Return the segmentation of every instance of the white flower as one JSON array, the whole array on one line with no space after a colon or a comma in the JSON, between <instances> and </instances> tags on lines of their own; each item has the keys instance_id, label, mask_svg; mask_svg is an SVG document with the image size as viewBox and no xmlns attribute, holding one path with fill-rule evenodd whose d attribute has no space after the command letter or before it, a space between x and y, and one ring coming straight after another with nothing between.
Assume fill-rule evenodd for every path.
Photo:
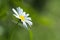
<instances>
[{"instance_id":1,"label":"white flower","mask_svg":"<svg viewBox=\"0 0 60 40\"><path fill-rule=\"evenodd\" d=\"M24 26L27 27L27 24L30 26L32 25L31 18L27 16L29 16L29 14L26 14L26 12L23 12L23 9L20 8L20 7L17 8L17 10L14 9L14 8L12 9L15 14L13 14L16 18L20 19ZM26 23L28 23L26 24Z\"/></svg>"}]
</instances>

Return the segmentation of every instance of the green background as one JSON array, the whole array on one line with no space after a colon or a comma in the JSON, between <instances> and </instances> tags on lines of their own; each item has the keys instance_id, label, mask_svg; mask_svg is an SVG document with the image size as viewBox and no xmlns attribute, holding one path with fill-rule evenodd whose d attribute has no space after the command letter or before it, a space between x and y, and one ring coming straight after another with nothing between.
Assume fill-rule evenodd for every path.
<instances>
[{"instance_id":1,"label":"green background","mask_svg":"<svg viewBox=\"0 0 60 40\"><path fill-rule=\"evenodd\" d=\"M60 0L0 0L0 40L30 40L29 35L29 34L28 30L21 26L22 25L17 25L16 23L18 22L18 18L17 20L13 15L12 8L14 8L21 7L25 12L29 13L31 18L32 18L33 25L31 27L33 28L31 28L33 35L33 40L60 40Z\"/></svg>"}]
</instances>

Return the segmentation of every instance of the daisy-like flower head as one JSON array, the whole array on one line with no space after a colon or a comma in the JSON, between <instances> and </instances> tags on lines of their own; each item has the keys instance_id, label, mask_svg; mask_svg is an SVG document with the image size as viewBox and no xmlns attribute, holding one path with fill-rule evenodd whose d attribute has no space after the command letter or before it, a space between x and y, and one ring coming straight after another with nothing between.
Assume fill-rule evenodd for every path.
<instances>
[{"instance_id":1,"label":"daisy-like flower head","mask_svg":"<svg viewBox=\"0 0 60 40\"><path fill-rule=\"evenodd\" d=\"M12 9L15 14L13 14L16 18L20 19L24 26L27 27L27 23L30 27L32 25L31 18L27 16L29 16L30 15L25 13L27 12L23 12L23 8L22 10L19 6L16 11L14 8Z\"/></svg>"}]
</instances>

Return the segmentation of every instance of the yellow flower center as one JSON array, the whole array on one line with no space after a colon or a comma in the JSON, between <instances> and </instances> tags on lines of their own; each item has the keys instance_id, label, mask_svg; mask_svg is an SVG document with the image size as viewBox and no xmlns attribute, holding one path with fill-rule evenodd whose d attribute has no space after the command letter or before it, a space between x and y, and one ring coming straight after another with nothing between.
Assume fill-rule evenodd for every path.
<instances>
[{"instance_id":1,"label":"yellow flower center","mask_svg":"<svg viewBox=\"0 0 60 40\"><path fill-rule=\"evenodd\" d=\"M25 17L23 16L19 16L22 21L26 20L25 19Z\"/></svg>"}]
</instances>

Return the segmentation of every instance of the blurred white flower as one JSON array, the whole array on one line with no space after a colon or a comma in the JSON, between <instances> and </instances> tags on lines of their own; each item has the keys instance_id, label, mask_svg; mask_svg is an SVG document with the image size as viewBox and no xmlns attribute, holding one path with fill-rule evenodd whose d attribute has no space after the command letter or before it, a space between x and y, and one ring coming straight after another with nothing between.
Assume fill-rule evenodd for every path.
<instances>
[{"instance_id":1,"label":"blurred white flower","mask_svg":"<svg viewBox=\"0 0 60 40\"><path fill-rule=\"evenodd\" d=\"M22 10L19 6L16 11L14 8L12 9L15 14L13 14L16 18L20 19L24 26L27 27L27 23L30 27L32 25L31 18L27 16L29 16L30 15L25 13L27 12L23 12L23 8Z\"/></svg>"}]
</instances>

